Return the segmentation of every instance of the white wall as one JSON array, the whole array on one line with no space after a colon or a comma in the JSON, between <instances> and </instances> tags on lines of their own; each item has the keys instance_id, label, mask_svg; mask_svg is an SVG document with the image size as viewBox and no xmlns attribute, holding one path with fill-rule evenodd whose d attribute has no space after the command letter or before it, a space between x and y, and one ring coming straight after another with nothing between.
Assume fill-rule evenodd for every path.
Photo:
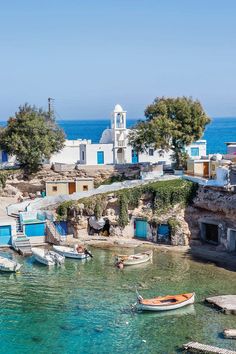
<instances>
[{"instance_id":1,"label":"white wall","mask_svg":"<svg viewBox=\"0 0 236 354\"><path fill-rule=\"evenodd\" d=\"M80 159L81 164L92 165L97 165L97 152L99 151L103 151L104 153L104 164L113 164L113 144L82 144L80 150ZM82 152L84 152L84 160L82 160Z\"/></svg>"},{"instance_id":2,"label":"white wall","mask_svg":"<svg viewBox=\"0 0 236 354\"><path fill-rule=\"evenodd\" d=\"M207 141L205 140L198 140L185 148L185 150L188 154L190 158L194 158L195 159L200 158L207 155L207 150L206 152L207 146ZM193 156L191 153L191 148L198 148L199 150L199 155L197 156Z\"/></svg>"},{"instance_id":3,"label":"white wall","mask_svg":"<svg viewBox=\"0 0 236 354\"><path fill-rule=\"evenodd\" d=\"M66 140L64 146L64 147L60 152L53 155L50 159L50 163L58 163L75 164L80 162L80 145L83 144L90 144L92 140L85 140L80 139L76 140Z\"/></svg>"},{"instance_id":4,"label":"white wall","mask_svg":"<svg viewBox=\"0 0 236 354\"><path fill-rule=\"evenodd\" d=\"M14 165L16 162L16 157L11 155L8 155L8 161L6 162L2 162L2 150L0 150L0 164L8 166L9 165Z\"/></svg>"}]
</instances>

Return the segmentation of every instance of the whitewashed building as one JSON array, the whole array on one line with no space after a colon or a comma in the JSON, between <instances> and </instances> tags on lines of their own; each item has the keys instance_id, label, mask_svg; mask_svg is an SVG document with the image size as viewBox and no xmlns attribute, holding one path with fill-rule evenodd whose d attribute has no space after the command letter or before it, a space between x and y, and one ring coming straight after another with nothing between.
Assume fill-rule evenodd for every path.
<instances>
[{"instance_id":1,"label":"whitewashed building","mask_svg":"<svg viewBox=\"0 0 236 354\"><path fill-rule=\"evenodd\" d=\"M2 150L0 150L0 169L13 167L14 166L17 164L16 157L14 156L9 155L6 151Z\"/></svg>"},{"instance_id":2,"label":"whitewashed building","mask_svg":"<svg viewBox=\"0 0 236 354\"><path fill-rule=\"evenodd\" d=\"M117 104L112 114L111 124L111 128L105 129L102 134L99 144L80 144L80 164L91 165L116 164L124 164L126 163L131 164L148 162L151 163L160 163L164 165L169 165L173 162L171 156L173 151L156 150L150 147L146 152L138 153L128 144L128 136L130 129L127 129L126 124L126 113L119 104ZM185 148L190 157L199 158L206 155L206 140L200 140Z\"/></svg>"},{"instance_id":3,"label":"whitewashed building","mask_svg":"<svg viewBox=\"0 0 236 354\"><path fill-rule=\"evenodd\" d=\"M66 140L63 148L59 153L52 155L49 161L45 161L45 163L73 164L90 165L102 165L148 163L159 163L165 165L171 165L172 161L172 151L168 151L156 150L151 147L142 153L137 153L128 143L128 137L130 129L127 129L126 124L126 118L127 112L123 110L121 106L117 104L112 114L111 123L111 127L104 130L100 139L99 143L94 143L90 140L83 139L71 140ZM206 140L198 140L198 141L185 148L190 158L196 159L206 155ZM4 152L0 152L0 167L10 162L14 163L14 157L10 157Z\"/></svg>"},{"instance_id":4,"label":"whitewashed building","mask_svg":"<svg viewBox=\"0 0 236 354\"><path fill-rule=\"evenodd\" d=\"M161 162L164 164L171 164L171 154L166 152L155 150L151 147L147 152L141 153L137 153L128 143L128 135L130 130L126 126L126 116L127 112L123 110L121 106L117 104L112 114L111 124L111 128L105 129L102 134L99 144L81 144L80 149L81 149L80 162L81 164L90 165L117 164L134 163L148 162L153 163Z\"/></svg>"}]
</instances>

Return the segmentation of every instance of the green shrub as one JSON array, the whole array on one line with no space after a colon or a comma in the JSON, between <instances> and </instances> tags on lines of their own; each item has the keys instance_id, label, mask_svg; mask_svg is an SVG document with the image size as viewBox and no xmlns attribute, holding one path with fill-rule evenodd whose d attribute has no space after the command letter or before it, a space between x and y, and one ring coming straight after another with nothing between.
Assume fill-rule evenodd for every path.
<instances>
[{"instance_id":1,"label":"green shrub","mask_svg":"<svg viewBox=\"0 0 236 354\"><path fill-rule=\"evenodd\" d=\"M168 222L167 222L170 229L170 232L172 236L174 236L180 226L180 225L179 221L176 218L172 217L168 219Z\"/></svg>"},{"instance_id":2,"label":"green shrub","mask_svg":"<svg viewBox=\"0 0 236 354\"><path fill-rule=\"evenodd\" d=\"M118 222L119 226L123 228L127 225L128 225L129 221L128 212L128 199L126 195L124 194L120 194L119 199L119 217Z\"/></svg>"}]
</instances>

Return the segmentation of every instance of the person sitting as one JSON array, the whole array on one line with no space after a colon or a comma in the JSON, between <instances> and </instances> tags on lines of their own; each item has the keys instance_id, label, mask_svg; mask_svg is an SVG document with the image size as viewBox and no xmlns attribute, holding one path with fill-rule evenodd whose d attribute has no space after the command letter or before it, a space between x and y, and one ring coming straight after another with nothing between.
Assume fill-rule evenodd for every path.
<instances>
[{"instance_id":1,"label":"person sitting","mask_svg":"<svg viewBox=\"0 0 236 354\"><path fill-rule=\"evenodd\" d=\"M84 251L84 250L83 246L79 245L78 245L76 249L77 252L79 253L83 253Z\"/></svg>"}]
</instances>

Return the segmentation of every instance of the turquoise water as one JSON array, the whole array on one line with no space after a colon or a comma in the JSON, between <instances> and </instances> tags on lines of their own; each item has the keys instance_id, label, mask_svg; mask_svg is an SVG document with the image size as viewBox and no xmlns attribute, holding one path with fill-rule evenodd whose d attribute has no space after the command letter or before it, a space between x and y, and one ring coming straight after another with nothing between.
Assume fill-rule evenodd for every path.
<instances>
[{"instance_id":1,"label":"turquoise water","mask_svg":"<svg viewBox=\"0 0 236 354\"><path fill-rule=\"evenodd\" d=\"M62 268L49 269L34 262L32 257L25 259L14 255L19 261L24 263L22 273L14 275L0 274L0 353L141 353L177 353L182 344L191 340L195 340L236 350L236 341L222 339L220 334L224 328L235 327L236 316L227 316L205 305L202 301L206 296L230 293L236 293L236 273L224 270L210 264L205 264L191 260L181 254L155 251L153 263L124 269L120 271L113 266L114 251L93 249L94 258L84 263L74 260L67 260ZM195 291L197 296L196 305L175 312L159 313L138 313L132 310L130 305L135 302L134 286L139 285L139 290L144 297L162 294Z\"/></svg>"}]
</instances>

